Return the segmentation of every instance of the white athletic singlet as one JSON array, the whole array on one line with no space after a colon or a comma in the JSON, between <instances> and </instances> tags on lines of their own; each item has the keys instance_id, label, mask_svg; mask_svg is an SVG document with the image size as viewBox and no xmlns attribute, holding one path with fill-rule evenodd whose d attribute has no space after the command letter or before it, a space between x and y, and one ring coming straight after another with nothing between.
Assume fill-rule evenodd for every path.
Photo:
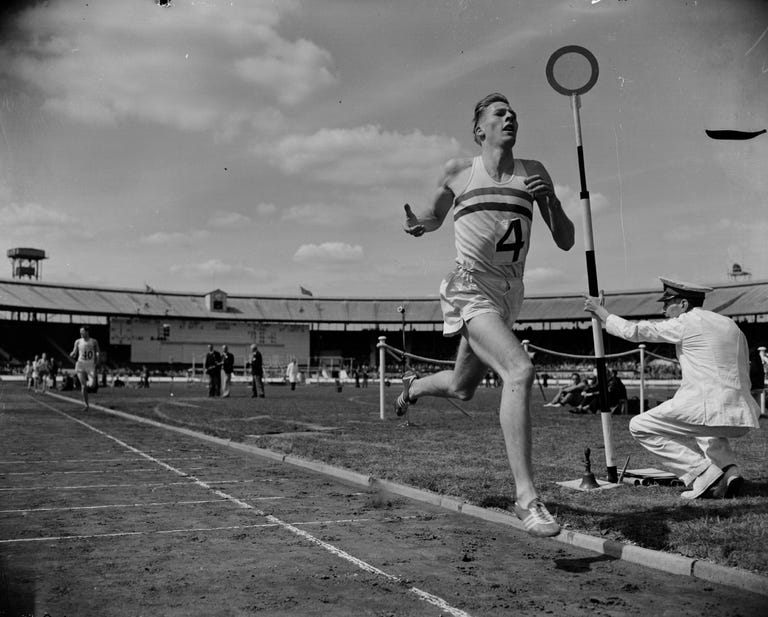
<instances>
[{"instance_id":1,"label":"white athletic singlet","mask_svg":"<svg viewBox=\"0 0 768 617\"><path fill-rule=\"evenodd\" d=\"M523 162L515 158L514 165L514 174L507 182L495 182L486 171L481 155L473 159L472 167L459 173L449 185L456 196L454 202L454 230L458 264L470 271L494 274L507 279L522 278L529 245L533 213L533 197L526 189L523 180L527 175Z\"/></svg>"},{"instance_id":2,"label":"white athletic singlet","mask_svg":"<svg viewBox=\"0 0 768 617\"><path fill-rule=\"evenodd\" d=\"M81 338L76 341L78 352L77 362L95 362L96 356L96 344L95 339L90 338L87 340Z\"/></svg>"}]
</instances>

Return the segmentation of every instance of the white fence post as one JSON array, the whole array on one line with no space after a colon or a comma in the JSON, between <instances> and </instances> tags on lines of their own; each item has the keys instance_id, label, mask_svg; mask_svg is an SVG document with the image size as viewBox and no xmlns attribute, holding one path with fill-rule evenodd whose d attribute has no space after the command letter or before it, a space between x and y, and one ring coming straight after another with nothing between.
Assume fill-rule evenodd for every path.
<instances>
[{"instance_id":1,"label":"white fence post","mask_svg":"<svg viewBox=\"0 0 768 617\"><path fill-rule=\"evenodd\" d=\"M645 384L645 354L646 344L639 344L640 356L640 374L639 397L639 413L643 413L645 410L644 388Z\"/></svg>"},{"instance_id":2,"label":"white fence post","mask_svg":"<svg viewBox=\"0 0 768 617\"><path fill-rule=\"evenodd\" d=\"M386 337L381 335L378 339L379 357L379 379L380 383L379 387L380 395L380 419L385 420L385 350L384 346L386 342Z\"/></svg>"}]
</instances>

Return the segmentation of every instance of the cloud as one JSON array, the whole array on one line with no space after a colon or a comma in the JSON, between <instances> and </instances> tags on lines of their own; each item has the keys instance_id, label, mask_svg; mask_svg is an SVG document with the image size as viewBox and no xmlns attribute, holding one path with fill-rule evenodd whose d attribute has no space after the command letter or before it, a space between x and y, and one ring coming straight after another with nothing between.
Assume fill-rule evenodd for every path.
<instances>
[{"instance_id":1,"label":"cloud","mask_svg":"<svg viewBox=\"0 0 768 617\"><path fill-rule=\"evenodd\" d=\"M192 278L216 276L238 276L243 275L259 277L264 276L264 273L251 267L240 264L230 264L217 259L211 259L204 262L193 264L177 264L170 267L170 273L181 275L186 278Z\"/></svg>"},{"instance_id":2,"label":"cloud","mask_svg":"<svg viewBox=\"0 0 768 617\"><path fill-rule=\"evenodd\" d=\"M348 129L322 129L311 135L288 135L268 148L279 168L288 175L302 175L318 181L351 186L381 185L404 180L422 180L426 174L432 178L447 159L460 153L460 144L456 139L424 134L418 131L407 134L385 131L374 124ZM253 149L262 155L266 150L264 146L259 146Z\"/></svg>"},{"instance_id":3,"label":"cloud","mask_svg":"<svg viewBox=\"0 0 768 617\"><path fill-rule=\"evenodd\" d=\"M85 228L74 218L63 212L34 203L12 203L0 209L0 219L3 223L4 232L14 238L29 238L31 242L38 243L47 240L64 237L77 238L94 238L93 232Z\"/></svg>"},{"instance_id":4,"label":"cloud","mask_svg":"<svg viewBox=\"0 0 768 617\"><path fill-rule=\"evenodd\" d=\"M182 246L194 244L209 237L210 233L205 230L192 230L183 232L170 232L162 231L153 233L143 237L139 240L142 244L164 246L173 245Z\"/></svg>"},{"instance_id":5,"label":"cloud","mask_svg":"<svg viewBox=\"0 0 768 617\"><path fill-rule=\"evenodd\" d=\"M572 279L560 270L549 267L536 267L534 268L527 268L525 273L526 285L529 286L536 286L564 282Z\"/></svg>"},{"instance_id":6,"label":"cloud","mask_svg":"<svg viewBox=\"0 0 768 617\"><path fill-rule=\"evenodd\" d=\"M221 229L236 229L247 226L251 223L251 218L238 212L234 212L216 211L208 221L208 224L213 227Z\"/></svg>"},{"instance_id":7,"label":"cloud","mask_svg":"<svg viewBox=\"0 0 768 617\"><path fill-rule=\"evenodd\" d=\"M572 217L581 216L582 211L580 197L578 191L566 185L561 185L555 184L555 192L562 204L565 211ZM592 214L598 214L609 209L609 202L607 197L601 193L597 192L590 192L590 209Z\"/></svg>"},{"instance_id":8,"label":"cloud","mask_svg":"<svg viewBox=\"0 0 768 617\"><path fill-rule=\"evenodd\" d=\"M255 206L254 210L258 216L270 216L274 214L277 210L277 205L270 203L260 203Z\"/></svg>"},{"instance_id":9,"label":"cloud","mask_svg":"<svg viewBox=\"0 0 768 617\"><path fill-rule=\"evenodd\" d=\"M7 74L34 87L43 98L45 108L82 122L92 124L113 124L128 119L139 119L187 130L212 130L231 137L245 125L268 130L282 122L282 107L300 104L319 89L335 82L330 54L304 38L292 42L279 34L277 28L283 16L299 6L289 0L277 4L267 0L227 3L175 0L171 8L162 10L149 1L101 0L89 3L74 3L67 0L49 0L23 12L16 21L16 37L0 48L0 62Z\"/></svg>"},{"instance_id":10,"label":"cloud","mask_svg":"<svg viewBox=\"0 0 768 617\"><path fill-rule=\"evenodd\" d=\"M364 252L361 246L337 242L331 242L318 245L310 244L301 245L292 258L297 262L329 263L350 262L360 261L364 257Z\"/></svg>"}]
</instances>

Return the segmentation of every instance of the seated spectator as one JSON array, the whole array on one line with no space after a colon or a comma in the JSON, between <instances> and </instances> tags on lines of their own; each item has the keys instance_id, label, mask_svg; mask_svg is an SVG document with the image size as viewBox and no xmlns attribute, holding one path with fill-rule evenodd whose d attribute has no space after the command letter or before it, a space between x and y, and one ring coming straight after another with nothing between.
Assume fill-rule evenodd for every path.
<instances>
[{"instance_id":1,"label":"seated spectator","mask_svg":"<svg viewBox=\"0 0 768 617\"><path fill-rule=\"evenodd\" d=\"M579 404L569 411L572 413L584 414L589 413L595 414L600 408L600 390L597 378L594 376L589 376L585 387L582 392L582 398Z\"/></svg>"},{"instance_id":2,"label":"seated spectator","mask_svg":"<svg viewBox=\"0 0 768 617\"><path fill-rule=\"evenodd\" d=\"M574 372L571 376L571 383L561 388L552 400L543 407L558 407L566 405L572 405L576 406L580 404L582 399L582 393L586 386L579 373Z\"/></svg>"},{"instance_id":3,"label":"seated spectator","mask_svg":"<svg viewBox=\"0 0 768 617\"><path fill-rule=\"evenodd\" d=\"M607 381L607 394L609 410L612 413L621 413L622 406L627 398L627 390L621 379L619 378L617 370L613 369Z\"/></svg>"}]
</instances>

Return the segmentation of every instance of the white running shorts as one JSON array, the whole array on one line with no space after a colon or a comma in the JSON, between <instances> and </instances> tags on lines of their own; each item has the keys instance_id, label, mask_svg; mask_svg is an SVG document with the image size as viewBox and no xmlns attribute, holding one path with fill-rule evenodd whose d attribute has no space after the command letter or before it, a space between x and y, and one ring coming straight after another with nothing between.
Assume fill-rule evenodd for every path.
<instances>
[{"instance_id":1,"label":"white running shorts","mask_svg":"<svg viewBox=\"0 0 768 617\"><path fill-rule=\"evenodd\" d=\"M505 279L482 273L468 271L460 265L455 270L448 274L440 286L440 295L444 321L443 332L444 336L452 336L460 332L464 324L479 314L491 312L498 314L511 330L520 313L524 297L524 286L521 278Z\"/></svg>"}]
</instances>

